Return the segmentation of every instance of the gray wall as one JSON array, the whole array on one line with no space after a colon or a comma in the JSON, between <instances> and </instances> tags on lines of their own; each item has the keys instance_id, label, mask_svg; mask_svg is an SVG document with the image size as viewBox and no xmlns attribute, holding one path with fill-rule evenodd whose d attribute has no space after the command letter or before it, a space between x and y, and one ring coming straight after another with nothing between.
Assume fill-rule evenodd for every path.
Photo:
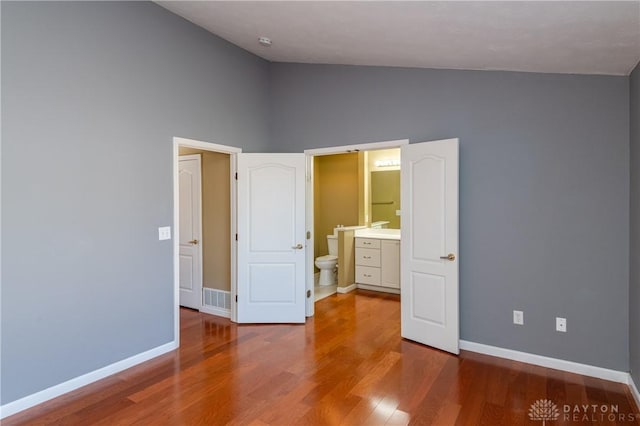
<instances>
[{"instance_id":1,"label":"gray wall","mask_svg":"<svg viewBox=\"0 0 640 426\"><path fill-rule=\"evenodd\" d=\"M627 78L278 64L268 64L150 3L1 3L2 13L2 361L2 405L173 340L172 271L171 242L157 242L157 227L172 224L171 137L182 136L242 147L246 151L300 151L307 148L405 138L414 142L451 137L461 138L461 329L463 339L622 370L628 369L629 270L632 274L631 300L638 300L638 261L629 264L629 86ZM638 170L638 70L633 77L634 172ZM631 336L634 366L638 366L638 311L633 309ZM553 332L555 315L568 317L568 334ZM525 310L525 326L511 324L511 310ZM638 216L638 178L633 174L633 215ZM632 258L638 259L638 220L633 225Z\"/></svg>"},{"instance_id":2,"label":"gray wall","mask_svg":"<svg viewBox=\"0 0 640 426\"><path fill-rule=\"evenodd\" d=\"M628 370L629 196L629 102L628 77L560 75L290 64L271 65L271 138L273 150L299 152L303 149L405 138L415 142L454 137L460 138L460 304L462 339L624 371ZM525 326L512 325L512 309L524 310ZM555 316L567 317L568 333L555 332Z\"/></svg>"},{"instance_id":3,"label":"gray wall","mask_svg":"<svg viewBox=\"0 0 640 426\"><path fill-rule=\"evenodd\" d=\"M631 221L630 264L629 322L630 326L629 342L630 348L630 366L635 383L640 386L640 281L640 63L635 69L630 78L630 134L631 168L631 194L630 217Z\"/></svg>"},{"instance_id":4,"label":"gray wall","mask_svg":"<svg viewBox=\"0 0 640 426\"><path fill-rule=\"evenodd\" d=\"M3 3L2 8L2 342L2 405L9 402L173 340L172 242L157 240L157 226L172 225L172 136L183 136L243 147L246 151L265 151L268 138L268 63L213 36L152 3L127 2L119 3Z\"/></svg>"}]
</instances>

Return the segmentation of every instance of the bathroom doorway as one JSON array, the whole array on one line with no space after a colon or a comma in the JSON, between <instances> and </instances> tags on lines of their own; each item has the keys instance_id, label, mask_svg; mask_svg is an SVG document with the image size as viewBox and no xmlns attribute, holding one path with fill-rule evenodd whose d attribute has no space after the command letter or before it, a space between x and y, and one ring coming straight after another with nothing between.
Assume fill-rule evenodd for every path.
<instances>
[{"instance_id":1,"label":"bathroom doorway","mask_svg":"<svg viewBox=\"0 0 640 426\"><path fill-rule=\"evenodd\" d=\"M395 142L394 147L399 147L403 166L400 175L403 229L362 229L358 226L339 227L333 230L338 233L338 268L340 275L346 272L342 266L351 253L355 252L355 260L359 260L353 285L338 282L338 293L345 293L358 288L367 290L371 287L396 287L398 294L402 287L401 310L402 337L456 354L459 353L459 265L457 255L459 244L458 235L459 211L459 139L453 138L408 145L408 141ZM309 231L314 223L314 156L366 151L393 147L385 142L378 144L360 145L304 151L308 158L308 177L307 222ZM307 289L313 288L313 253L308 249L308 264ZM308 231L309 246L314 246L313 235ZM394 161L382 161L379 166L391 165ZM307 313L313 315L314 303ZM394 204L390 199L381 204ZM382 220L388 225L391 221Z\"/></svg>"},{"instance_id":2,"label":"bathroom doorway","mask_svg":"<svg viewBox=\"0 0 640 426\"><path fill-rule=\"evenodd\" d=\"M313 242L309 244L308 265L307 289L313 289L313 299L311 305L323 298L338 293L346 293L355 289L354 238L355 231L373 226L383 228L400 227L400 189L399 182L400 158L399 147L408 144L407 140L393 141L311 150L306 151L311 178L308 190L312 196L308 198L312 205L307 207L310 234ZM344 255L335 260L337 270L332 285L318 285L324 280L323 271L317 265L331 268L331 263L323 258L333 256L329 251L329 244L337 244L337 239L342 246ZM312 305L306 315L313 314Z\"/></svg>"}]
</instances>

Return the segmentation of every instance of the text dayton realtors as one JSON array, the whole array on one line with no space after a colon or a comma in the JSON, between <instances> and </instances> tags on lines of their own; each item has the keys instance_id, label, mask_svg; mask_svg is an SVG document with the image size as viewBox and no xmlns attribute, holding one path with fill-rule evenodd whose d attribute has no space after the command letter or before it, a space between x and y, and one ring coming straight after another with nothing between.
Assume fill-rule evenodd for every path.
<instances>
[{"instance_id":1,"label":"text dayton realtors","mask_svg":"<svg viewBox=\"0 0 640 426\"><path fill-rule=\"evenodd\" d=\"M562 406L563 419L566 421L578 422L591 421L597 421L601 422L605 421L618 422L633 422L640 419L640 414L634 413L619 413L619 405L578 404L572 405L566 404Z\"/></svg>"}]
</instances>

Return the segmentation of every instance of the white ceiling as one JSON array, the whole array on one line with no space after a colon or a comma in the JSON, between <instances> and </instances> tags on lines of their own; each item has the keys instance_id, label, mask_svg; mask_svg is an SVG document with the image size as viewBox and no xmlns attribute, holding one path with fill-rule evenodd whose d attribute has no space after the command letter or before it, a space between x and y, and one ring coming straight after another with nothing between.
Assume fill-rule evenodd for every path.
<instances>
[{"instance_id":1,"label":"white ceiling","mask_svg":"<svg viewBox=\"0 0 640 426\"><path fill-rule=\"evenodd\" d=\"M355 1L161 1L160 5L240 47L270 61L330 64L370 65L430 68L526 71L531 72L589 74L628 75L640 59L640 0L626 1ZM270 37L274 44L270 47L263 47L257 42L260 36Z\"/></svg>"}]
</instances>

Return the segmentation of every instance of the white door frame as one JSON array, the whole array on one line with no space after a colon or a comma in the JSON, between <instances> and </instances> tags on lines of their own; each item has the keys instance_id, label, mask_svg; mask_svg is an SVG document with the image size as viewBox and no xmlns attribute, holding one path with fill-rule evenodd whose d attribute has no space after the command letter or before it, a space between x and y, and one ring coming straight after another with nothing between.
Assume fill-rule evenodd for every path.
<instances>
[{"instance_id":1,"label":"white door frame","mask_svg":"<svg viewBox=\"0 0 640 426\"><path fill-rule=\"evenodd\" d=\"M227 154L230 156L230 193L231 245L229 249L231 253L231 320L236 321L237 315L234 295L236 294L237 279L236 274L237 269L236 264L236 243L235 236L237 228L237 213L236 209L237 203L235 174L236 170L236 154L241 153L242 149L235 147L179 137L173 137L173 155L172 159L173 175L173 253L174 279L174 332L175 340L179 347L180 325L179 302L179 197L178 189L179 185L179 147L186 147Z\"/></svg>"},{"instance_id":2,"label":"white door frame","mask_svg":"<svg viewBox=\"0 0 640 426\"><path fill-rule=\"evenodd\" d=\"M306 229L310 236L307 240L307 246L311 250L307 250L306 257L307 266L306 269L306 292L311 295L307 299L305 316L310 317L314 315L314 273L315 247L314 242L315 238L314 233L314 195L313 191L314 185L313 178L314 174L313 170L314 156L330 155L384 149L399 148L410 143L408 139L395 140L357 144L303 150L307 157L306 218Z\"/></svg>"}]
</instances>

